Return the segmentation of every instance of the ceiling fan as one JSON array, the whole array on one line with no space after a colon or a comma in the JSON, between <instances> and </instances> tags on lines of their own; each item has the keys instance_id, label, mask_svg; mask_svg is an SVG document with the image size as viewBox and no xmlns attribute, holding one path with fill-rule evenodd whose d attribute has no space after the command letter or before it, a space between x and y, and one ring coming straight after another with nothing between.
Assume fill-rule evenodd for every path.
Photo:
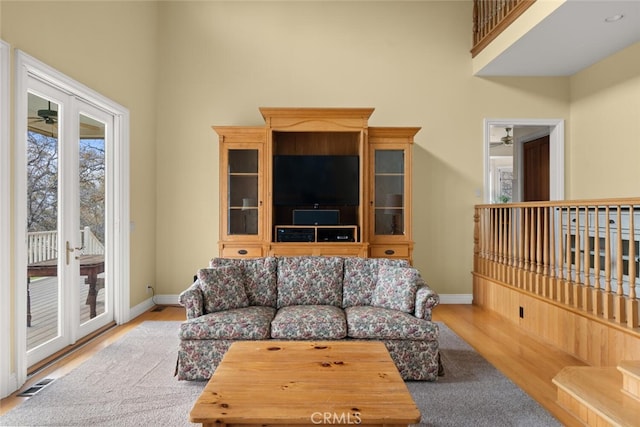
<instances>
[{"instance_id":1,"label":"ceiling fan","mask_svg":"<svg viewBox=\"0 0 640 427\"><path fill-rule=\"evenodd\" d=\"M30 117L31 120L38 121L42 121L47 124L54 124L57 122L57 118L58 112L51 109L51 103L49 100L48 104L48 108L42 109L37 110L37 117Z\"/></svg>"},{"instance_id":2,"label":"ceiling fan","mask_svg":"<svg viewBox=\"0 0 640 427\"><path fill-rule=\"evenodd\" d=\"M512 129L511 127L506 127L505 129L506 135L501 138L499 142L491 143L490 146L492 147L501 145L508 146L512 146L513 144L513 136L509 133L513 130Z\"/></svg>"},{"instance_id":3,"label":"ceiling fan","mask_svg":"<svg viewBox=\"0 0 640 427\"><path fill-rule=\"evenodd\" d=\"M57 126L58 120L58 111L51 109L51 104L49 101L48 108L37 110L37 116L29 117L28 130L50 137L56 137L58 132ZM79 127L80 131L79 139L103 139L105 136L105 125L84 115L80 115Z\"/></svg>"},{"instance_id":4,"label":"ceiling fan","mask_svg":"<svg viewBox=\"0 0 640 427\"><path fill-rule=\"evenodd\" d=\"M47 108L36 110L36 116L32 116L28 117L28 130L44 135L52 137L56 137L57 133L58 111L52 109L50 100L48 103Z\"/></svg>"},{"instance_id":5,"label":"ceiling fan","mask_svg":"<svg viewBox=\"0 0 640 427\"><path fill-rule=\"evenodd\" d=\"M41 109L37 110L37 117L29 117L30 123L40 122L41 121L47 124L51 125L57 123L58 113L56 110L51 110L51 103L49 100L47 109Z\"/></svg>"}]
</instances>

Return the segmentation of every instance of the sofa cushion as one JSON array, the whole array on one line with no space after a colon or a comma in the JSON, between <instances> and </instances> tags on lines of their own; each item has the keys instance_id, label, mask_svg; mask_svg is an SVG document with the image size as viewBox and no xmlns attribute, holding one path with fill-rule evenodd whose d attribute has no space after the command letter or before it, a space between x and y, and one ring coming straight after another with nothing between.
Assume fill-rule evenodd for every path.
<instances>
[{"instance_id":1,"label":"sofa cushion","mask_svg":"<svg viewBox=\"0 0 640 427\"><path fill-rule=\"evenodd\" d=\"M225 266L233 265L239 267L242 271L246 293L249 301L249 305L256 305L276 307L276 275L277 261L275 257L265 257L263 258L235 259L231 258L213 258L210 262L210 267Z\"/></svg>"},{"instance_id":2,"label":"sofa cushion","mask_svg":"<svg viewBox=\"0 0 640 427\"><path fill-rule=\"evenodd\" d=\"M348 337L360 339L378 339L383 340L387 339L398 340L424 340L426 341L437 340L438 336L438 328L436 323L415 317L410 314L396 310L369 306L355 306L345 309L345 313L348 331Z\"/></svg>"},{"instance_id":3,"label":"sofa cushion","mask_svg":"<svg viewBox=\"0 0 640 427\"><path fill-rule=\"evenodd\" d=\"M271 325L271 336L275 339L296 339L300 340L323 339L341 339L346 337L347 333L347 328L343 310L337 307L329 305L295 305L284 307L279 309Z\"/></svg>"},{"instance_id":4,"label":"sofa cushion","mask_svg":"<svg viewBox=\"0 0 640 427\"><path fill-rule=\"evenodd\" d=\"M408 267L395 267L382 265L379 269L378 280L374 292L371 305L379 307L398 310L410 313L414 312L416 292L420 278L419 272L416 269Z\"/></svg>"},{"instance_id":5,"label":"sofa cushion","mask_svg":"<svg viewBox=\"0 0 640 427\"><path fill-rule=\"evenodd\" d=\"M303 257L284 257L278 259L277 276L277 307L280 308L293 305L332 305L340 307L342 302L342 292L343 258L337 257L301 256Z\"/></svg>"},{"instance_id":6,"label":"sofa cushion","mask_svg":"<svg viewBox=\"0 0 640 427\"><path fill-rule=\"evenodd\" d=\"M349 257L344 259L343 307L347 307L361 305L371 305L373 294L378 278L378 270L380 266L390 266L409 267L408 261L403 259L369 258Z\"/></svg>"},{"instance_id":7,"label":"sofa cushion","mask_svg":"<svg viewBox=\"0 0 640 427\"><path fill-rule=\"evenodd\" d=\"M231 309L245 307L249 305L248 298L244 286L243 276L240 269L235 266L224 266L197 270L197 275L203 295L204 307L205 313L211 313Z\"/></svg>"},{"instance_id":8,"label":"sofa cushion","mask_svg":"<svg viewBox=\"0 0 640 427\"><path fill-rule=\"evenodd\" d=\"M234 309L207 314L194 319L191 319L181 324L179 334L180 340L261 340L270 338L270 326L275 314L275 309L271 307L252 306L243 308Z\"/></svg>"}]
</instances>

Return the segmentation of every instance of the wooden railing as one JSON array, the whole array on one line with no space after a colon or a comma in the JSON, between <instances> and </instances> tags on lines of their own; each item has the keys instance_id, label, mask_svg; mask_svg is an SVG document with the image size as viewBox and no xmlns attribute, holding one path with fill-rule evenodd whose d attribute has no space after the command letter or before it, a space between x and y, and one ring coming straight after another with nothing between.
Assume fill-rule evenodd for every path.
<instances>
[{"instance_id":1,"label":"wooden railing","mask_svg":"<svg viewBox=\"0 0 640 427\"><path fill-rule=\"evenodd\" d=\"M638 328L639 314L638 295L640 287L640 198L482 205L475 206L474 251L474 272L507 285L516 287L541 297L631 328Z\"/></svg>"},{"instance_id":2,"label":"wooden railing","mask_svg":"<svg viewBox=\"0 0 640 427\"><path fill-rule=\"evenodd\" d=\"M473 46L471 51L473 58L481 51L507 27L535 2L535 0L474 0L473 19Z\"/></svg>"},{"instance_id":3,"label":"wooden railing","mask_svg":"<svg viewBox=\"0 0 640 427\"><path fill-rule=\"evenodd\" d=\"M58 233L55 231L27 232L27 242L28 264L44 261L57 258L58 254ZM81 231L82 250L80 251L85 255L95 255L104 254L104 246L91 230L90 227L85 227Z\"/></svg>"}]
</instances>

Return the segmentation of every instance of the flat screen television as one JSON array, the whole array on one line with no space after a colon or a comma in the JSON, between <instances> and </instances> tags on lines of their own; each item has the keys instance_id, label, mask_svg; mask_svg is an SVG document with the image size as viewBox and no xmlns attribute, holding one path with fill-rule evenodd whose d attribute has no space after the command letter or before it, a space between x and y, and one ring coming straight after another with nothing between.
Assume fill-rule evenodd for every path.
<instances>
[{"instance_id":1,"label":"flat screen television","mask_svg":"<svg viewBox=\"0 0 640 427\"><path fill-rule=\"evenodd\" d=\"M331 206L357 206L359 202L359 157L348 155L275 155L273 160L273 200L275 205L284 206L312 206L316 207Z\"/></svg>"}]
</instances>

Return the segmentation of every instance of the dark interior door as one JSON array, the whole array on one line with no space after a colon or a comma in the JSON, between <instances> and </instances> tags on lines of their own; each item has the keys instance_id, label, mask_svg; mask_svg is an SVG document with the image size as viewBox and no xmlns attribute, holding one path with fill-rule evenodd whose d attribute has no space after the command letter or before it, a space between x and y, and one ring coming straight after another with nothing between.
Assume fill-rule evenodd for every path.
<instances>
[{"instance_id":1,"label":"dark interior door","mask_svg":"<svg viewBox=\"0 0 640 427\"><path fill-rule=\"evenodd\" d=\"M523 187L523 201L546 201L550 200L550 144L548 135L523 144L523 174L524 178Z\"/></svg>"}]
</instances>

